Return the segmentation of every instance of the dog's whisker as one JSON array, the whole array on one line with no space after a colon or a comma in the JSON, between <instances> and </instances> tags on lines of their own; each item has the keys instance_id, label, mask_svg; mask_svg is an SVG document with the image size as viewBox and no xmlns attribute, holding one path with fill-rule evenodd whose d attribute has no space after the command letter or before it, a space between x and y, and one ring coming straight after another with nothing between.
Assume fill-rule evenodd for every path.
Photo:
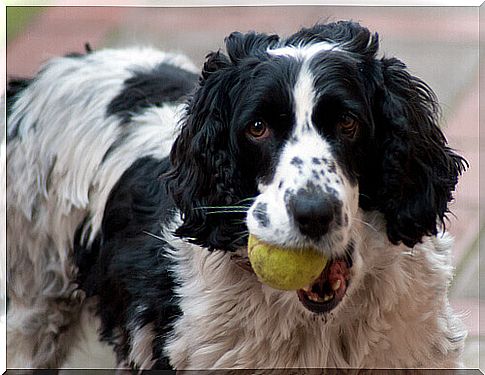
<instances>
[{"instance_id":1,"label":"dog's whisker","mask_svg":"<svg viewBox=\"0 0 485 375\"><path fill-rule=\"evenodd\" d=\"M227 206L201 206L193 208L193 210L199 210L222 209L246 209L246 210L250 207L245 206L235 205L232 206L231 205Z\"/></svg>"},{"instance_id":2,"label":"dog's whisker","mask_svg":"<svg viewBox=\"0 0 485 375\"><path fill-rule=\"evenodd\" d=\"M247 221L245 220L233 220L232 222L235 224L240 224L247 225Z\"/></svg>"},{"instance_id":3,"label":"dog's whisker","mask_svg":"<svg viewBox=\"0 0 485 375\"><path fill-rule=\"evenodd\" d=\"M245 231L236 232L233 234L238 235L249 235L249 231L247 230L243 230Z\"/></svg>"},{"instance_id":4,"label":"dog's whisker","mask_svg":"<svg viewBox=\"0 0 485 375\"><path fill-rule=\"evenodd\" d=\"M146 231L142 231L143 233L148 235L159 240L164 242L166 241L165 239L150 232Z\"/></svg>"},{"instance_id":5,"label":"dog's whisker","mask_svg":"<svg viewBox=\"0 0 485 375\"><path fill-rule=\"evenodd\" d=\"M247 202L245 201L251 202L256 200L256 197L248 197L250 198L246 198L241 200L236 203L238 203Z\"/></svg>"},{"instance_id":6,"label":"dog's whisker","mask_svg":"<svg viewBox=\"0 0 485 375\"><path fill-rule=\"evenodd\" d=\"M378 229L377 229L369 223L360 219L356 218L352 218L352 222L353 221L364 224L365 225L371 229L376 232L378 232Z\"/></svg>"},{"instance_id":7,"label":"dog's whisker","mask_svg":"<svg viewBox=\"0 0 485 375\"><path fill-rule=\"evenodd\" d=\"M247 236L248 236L248 233L247 233L245 234L244 234L238 237L234 240L231 242L234 244L238 243L241 240Z\"/></svg>"},{"instance_id":8,"label":"dog's whisker","mask_svg":"<svg viewBox=\"0 0 485 375\"><path fill-rule=\"evenodd\" d=\"M247 211L237 210L231 210L225 211L220 210L222 211L210 211L206 213L207 215L214 214L223 214L240 213L247 213Z\"/></svg>"}]
</instances>

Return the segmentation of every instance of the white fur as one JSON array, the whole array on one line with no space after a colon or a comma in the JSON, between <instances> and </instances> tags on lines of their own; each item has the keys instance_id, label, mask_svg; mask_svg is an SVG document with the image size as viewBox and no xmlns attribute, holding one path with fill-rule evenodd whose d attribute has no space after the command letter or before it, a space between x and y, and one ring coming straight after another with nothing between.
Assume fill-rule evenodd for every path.
<instances>
[{"instance_id":1,"label":"white fur","mask_svg":"<svg viewBox=\"0 0 485 375\"><path fill-rule=\"evenodd\" d=\"M153 325L154 324L150 323L141 327L136 327L133 332L133 336L131 352L130 351L129 361L138 364L139 367L143 369L147 369L152 367L154 362L153 357L153 350L152 345L155 333L154 330Z\"/></svg>"},{"instance_id":2,"label":"white fur","mask_svg":"<svg viewBox=\"0 0 485 375\"><path fill-rule=\"evenodd\" d=\"M290 57L301 60L310 60L316 55L324 51L343 51L337 44L328 42L318 42L320 43L309 44L302 46L292 46L292 45L281 47L271 49L270 47L267 51L268 53L275 56L281 56Z\"/></svg>"},{"instance_id":3,"label":"white fur","mask_svg":"<svg viewBox=\"0 0 485 375\"><path fill-rule=\"evenodd\" d=\"M6 298L6 289L5 291L6 283L6 270L5 266L6 244L6 192L3 187L0 191L0 256L2 260L0 263L0 304L2 307L0 312L0 316L4 316L5 310L4 310ZM6 181L6 147L5 138L2 138L0 145L0 181Z\"/></svg>"},{"instance_id":4,"label":"white fur","mask_svg":"<svg viewBox=\"0 0 485 375\"><path fill-rule=\"evenodd\" d=\"M305 130L309 129L312 123L311 118L316 99L316 94L314 84L314 78L308 67L308 61L306 61L302 64L294 89L293 87L294 107L296 121L295 132L294 136L300 136Z\"/></svg>"},{"instance_id":5,"label":"white fur","mask_svg":"<svg viewBox=\"0 0 485 375\"><path fill-rule=\"evenodd\" d=\"M361 214L367 225L361 225L356 248L356 261L352 270L352 284L340 305L327 317L314 315L302 307L295 293L272 290L258 282L255 276L237 267L230 259L230 255L219 252L210 253L165 234L177 250L173 255L178 264L175 270L181 283L178 293L182 300L183 316L175 323L175 332L166 348L174 366L179 369L234 368L349 367L359 368L394 367L403 368L426 367L459 367L463 338L466 334L463 325L450 309L446 294L452 271L450 263L451 238L447 235L426 239L412 250L403 246L393 246L388 242L380 214ZM447 337L459 338L454 344Z\"/></svg>"},{"instance_id":6,"label":"white fur","mask_svg":"<svg viewBox=\"0 0 485 375\"><path fill-rule=\"evenodd\" d=\"M101 325L100 319L94 314L96 306L96 299L91 299L84 303L80 316L79 322L76 328L77 332L76 340L73 343L65 360L62 365L62 368L69 369L96 369L122 367L117 364L116 358L111 346L104 342L100 342L98 338ZM63 374L69 375L69 370Z\"/></svg>"}]
</instances>

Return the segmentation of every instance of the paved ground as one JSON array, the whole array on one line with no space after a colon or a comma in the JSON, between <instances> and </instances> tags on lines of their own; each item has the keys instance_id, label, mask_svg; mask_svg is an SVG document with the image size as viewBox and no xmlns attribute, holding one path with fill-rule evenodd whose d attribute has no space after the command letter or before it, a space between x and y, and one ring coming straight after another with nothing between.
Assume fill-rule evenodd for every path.
<instances>
[{"instance_id":1,"label":"paved ground","mask_svg":"<svg viewBox=\"0 0 485 375\"><path fill-rule=\"evenodd\" d=\"M470 331L466 354L466 366L474 368L479 366L479 342L485 343L484 333L479 324L479 278L478 235L481 229L479 218L479 152L484 150L485 144L479 142L478 113L478 68L478 8L452 7L413 8L349 7L295 7L163 8L69 7L49 8L31 23L28 28L7 46L7 72L9 76L33 74L41 62L52 56L74 51L82 51L85 42L90 42L94 48L109 46L123 46L142 43L186 53L200 66L206 54L223 46L223 37L234 30L244 31L253 30L289 34L301 26L307 26L321 20L353 19L380 33L383 53L388 56L395 55L404 60L413 73L427 81L436 92L443 108L443 127L451 145L467 158L470 164L458 187L449 228L456 238L454 261L457 270L450 297L455 308L465 313L465 321Z\"/></svg>"}]
</instances>

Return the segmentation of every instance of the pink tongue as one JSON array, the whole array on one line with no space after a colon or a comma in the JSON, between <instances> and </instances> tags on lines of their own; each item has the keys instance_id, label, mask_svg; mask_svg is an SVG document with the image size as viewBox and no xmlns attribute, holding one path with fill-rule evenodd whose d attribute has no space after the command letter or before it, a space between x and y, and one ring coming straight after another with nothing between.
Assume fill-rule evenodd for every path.
<instances>
[{"instance_id":1,"label":"pink tongue","mask_svg":"<svg viewBox=\"0 0 485 375\"><path fill-rule=\"evenodd\" d=\"M340 279L340 286L335 292L335 296L340 299L344 296L346 289L347 285L347 281L349 278L349 270L344 260L337 260L332 263L328 272L327 281L332 285Z\"/></svg>"}]
</instances>

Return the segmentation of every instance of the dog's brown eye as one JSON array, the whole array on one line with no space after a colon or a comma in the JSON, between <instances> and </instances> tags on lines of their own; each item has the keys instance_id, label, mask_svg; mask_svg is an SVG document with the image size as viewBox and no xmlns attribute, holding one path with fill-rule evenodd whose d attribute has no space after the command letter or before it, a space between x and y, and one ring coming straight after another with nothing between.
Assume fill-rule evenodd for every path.
<instances>
[{"instance_id":1,"label":"dog's brown eye","mask_svg":"<svg viewBox=\"0 0 485 375\"><path fill-rule=\"evenodd\" d=\"M353 137L355 134L358 126L358 122L356 118L351 115L343 115L340 119L338 125L342 134L349 137Z\"/></svg>"},{"instance_id":2,"label":"dog's brown eye","mask_svg":"<svg viewBox=\"0 0 485 375\"><path fill-rule=\"evenodd\" d=\"M253 138L257 138L260 139L268 137L270 134L269 128L265 122L261 120L256 120L248 125L247 132L247 134Z\"/></svg>"}]
</instances>

